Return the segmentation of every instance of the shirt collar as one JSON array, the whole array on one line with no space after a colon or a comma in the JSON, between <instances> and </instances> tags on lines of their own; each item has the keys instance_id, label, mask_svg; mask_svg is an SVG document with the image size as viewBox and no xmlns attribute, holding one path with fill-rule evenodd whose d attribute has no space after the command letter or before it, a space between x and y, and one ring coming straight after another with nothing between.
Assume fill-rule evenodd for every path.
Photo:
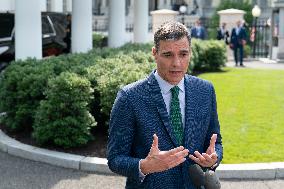
<instances>
[{"instance_id":1,"label":"shirt collar","mask_svg":"<svg viewBox=\"0 0 284 189\"><path fill-rule=\"evenodd\" d=\"M157 81L160 87L163 94L165 94L169 93L171 88L175 86L176 85L173 85L171 84L166 81L160 76L159 75L157 71L156 70L154 74ZM182 79L177 85L182 92L184 92L184 76Z\"/></svg>"}]
</instances>

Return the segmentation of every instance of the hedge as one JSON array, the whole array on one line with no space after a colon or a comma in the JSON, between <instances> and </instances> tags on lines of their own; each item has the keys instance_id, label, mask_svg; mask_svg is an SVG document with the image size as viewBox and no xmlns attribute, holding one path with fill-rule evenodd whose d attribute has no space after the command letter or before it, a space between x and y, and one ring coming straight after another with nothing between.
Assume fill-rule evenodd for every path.
<instances>
[{"instance_id":1,"label":"hedge","mask_svg":"<svg viewBox=\"0 0 284 189\"><path fill-rule=\"evenodd\" d=\"M33 136L39 144L49 143L64 147L66 148L79 146L87 143L92 138L90 132L91 127L95 126L96 124L95 120L88 110L88 106L92 97L93 90L89 81L85 78L81 77L75 73L63 72L58 76L49 80L47 88L44 93L46 98L40 102L40 105L36 111L35 122L33 126L34 131Z\"/></svg>"},{"instance_id":2,"label":"hedge","mask_svg":"<svg viewBox=\"0 0 284 189\"><path fill-rule=\"evenodd\" d=\"M192 39L192 56L191 65L190 67L191 71L217 71L221 69L225 64L227 60L225 43L223 41L213 40L209 40L205 41L199 40L194 39L193 41Z\"/></svg>"},{"instance_id":3,"label":"hedge","mask_svg":"<svg viewBox=\"0 0 284 189\"><path fill-rule=\"evenodd\" d=\"M123 86L145 77L155 68L154 58L152 56L151 51L152 43L140 45L138 44L127 44L120 48L96 48L85 54L75 54L53 57L42 60L29 59L25 61L20 61L14 62L1 73L0 80L0 112L6 112L6 116L1 119L1 123L5 124L10 130L19 131L26 130L31 131L38 142L43 145L51 142L52 143L67 148L73 146L77 146L82 145L92 138L90 134L90 129L95 125L102 126L106 126L109 119L110 112L118 90ZM189 72L206 69L218 70L225 62L225 47L220 43L216 41L193 41L192 57ZM76 136L79 140L74 140L71 135ZM68 108L73 111L65 110L67 102ZM71 113L76 111L80 116ZM55 115L50 115L53 110ZM59 132L57 129L65 132Z\"/></svg>"}]
</instances>

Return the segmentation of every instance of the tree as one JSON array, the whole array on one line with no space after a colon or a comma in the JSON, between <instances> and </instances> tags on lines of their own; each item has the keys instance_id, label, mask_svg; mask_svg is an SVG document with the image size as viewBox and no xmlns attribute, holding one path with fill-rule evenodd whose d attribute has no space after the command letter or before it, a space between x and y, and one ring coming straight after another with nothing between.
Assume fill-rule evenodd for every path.
<instances>
[{"instance_id":1,"label":"tree","mask_svg":"<svg viewBox=\"0 0 284 189\"><path fill-rule=\"evenodd\" d=\"M251 11L253 7L253 6L249 0L241 0L237 1L233 0L223 0L216 9L214 14L212 17L210 24L211 31L214 31L215 33L210 34L211 38L214 36L215 38L216 36L216 28L220 27L219 26L219 22L220 18L218 12L219 11L232 8L242 10L246 12L245 16L244 14L244 19L246 23L251 24L253 20L253 17Z\"/></svg>"}]
</instances>

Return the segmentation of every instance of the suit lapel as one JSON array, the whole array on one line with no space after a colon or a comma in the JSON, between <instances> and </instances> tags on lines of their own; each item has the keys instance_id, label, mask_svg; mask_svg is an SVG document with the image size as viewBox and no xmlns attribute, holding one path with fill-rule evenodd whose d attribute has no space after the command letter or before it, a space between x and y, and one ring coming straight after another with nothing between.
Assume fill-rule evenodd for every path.
<instances>
[{"instance_id":1,"label":"suit lapel","mask_svg":"<svg viewBox=\"0 0 284 189\"><path fill-rule=\"evenodd\" d=\"M148 83L150 86L150 92L152 100L153 105L156 107L160 117L163 123L163 125L168 133L171 140L176 147L179 146L171 126L169 117L164 100L161 93L161 90L158 83L156 79L155 80L154 72L152 72L149 77L148 79Z\"/></svg>"},{"instance_id":2,"label":"suit lapel","mask_svg":"<svg viewBox=\"0 0 284 189\"><path fill-rule=\"evenodd\" d=\"M192 153L196 150L194 144L198 143L197 142L196 134L195 119L195 113L194 107L195 109L196 104L194 99L196 98L194 93L194 89L192 81L191 76L186 75L185 78L185 118L184 137L184 147L188 149Z\"/></svg>"}]
</instances>

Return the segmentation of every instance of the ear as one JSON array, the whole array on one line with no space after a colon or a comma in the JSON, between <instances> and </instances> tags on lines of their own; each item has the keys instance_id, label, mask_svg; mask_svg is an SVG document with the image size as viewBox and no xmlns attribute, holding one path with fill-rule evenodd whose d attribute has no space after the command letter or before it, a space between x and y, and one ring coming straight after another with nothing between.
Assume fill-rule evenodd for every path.
<instances>
[{"instance_id":1,"label":"ear","mask_svg":"<svg viewBox=\"0 0 284 189\"><path fill-rule=\"evenodd\" d=\"M152 55L155 56L157 55L157 50L153 45L152 50Z\"/></svg>"}]
</instances>

